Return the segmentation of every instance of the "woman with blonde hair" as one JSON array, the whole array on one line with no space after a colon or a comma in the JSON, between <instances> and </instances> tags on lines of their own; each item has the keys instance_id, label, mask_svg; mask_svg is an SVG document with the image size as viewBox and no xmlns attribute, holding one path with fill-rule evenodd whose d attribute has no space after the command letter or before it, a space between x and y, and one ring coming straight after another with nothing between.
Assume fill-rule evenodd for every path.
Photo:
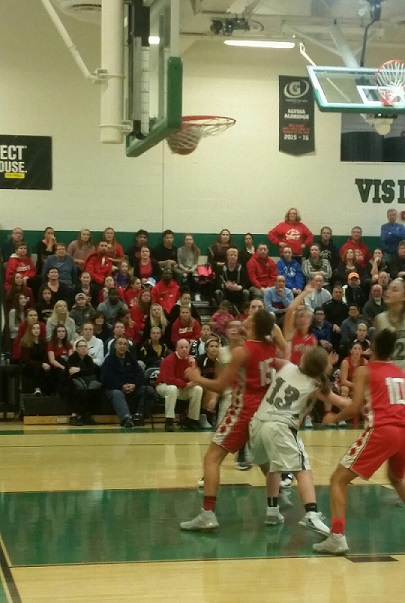
<instances>
[{"instance_id":1,"label":"woman with blonde hair","mask_svg":"<svg viewBox=\"0 0 405 603\"><path fill-rule=\"evenodd\" d=\"M137 358L145 364L145 369L155 366L155 367L159 366L162 360L170 353L170 349L163 341L162 330L157 326L151 327L151 328L145 341L139 345Z\"/></svg>"},{"instance_id":2,"label":"woman with blonde hair","mask_svg":"<svg viewBox=\"0 0 405 603\"><path fill-rule=\"evenodd\" d=\"M142 337L141 342L145 341L149 336L151 328L155 327L159 327L161 331L161 342L167 344L170 348L170 327L169 322L165 313L162 307L157 303L152 303L150 310L149 315L146 319L144 325L144 332Z\"/></svg>"},{"instance_id":3,"label":"woman with blonde hair","mask_svg":"<svg viewBox=\"0 0 405 603\"><path fill-rule=\"evenodd\" d=\"M293 473L298 480L298 490L305 508L305 515L298 524L320 534L329 535L330 529L322 521L322 515L318 510L316 496L309 459L298 431L301 423L318 398L324 402L326 410L330 411L333 403L344 409L348 401L331 392L328 376L329 358L325 350L319 347L314 347L306 350L302 356L299 365L286 362L277 373L264 396L250 424L250 440L254 461L261 467L268 462L269 470L267 477L267 507L265 524L271 526L284 523L284 518L279 511L279 494L283 469Z\"/></svg>"},{"instance_id":4,"label":"woman with blonde hair","mask_svg":"<svg viewBox=\"0 0 405 603\"><path fill-rule=\"evenodd\" d=\"M49 342L56 326L62 324L66 329L69 342L71 342L74 338L76 330L75 321L69 316L68 309L66 302L62 300L56 302L51 315L48 319L46 325L46 337Z\"/></svg>"},{"instance_id":5,"label":"woman with blonde hair","mask_svg":"<svg viewBox=\"0 0 405 603\"><path fill-rule=\"evenodd\" d=\"M179 276L179 281L181 285L188 285L195 294L198 288L199 277L197 271L200 254L200 249L197 247L191 234L186 234L184 238L184 245L177 250L177 259L178 265L174 273Z\"/></svg>"}]
</instances>

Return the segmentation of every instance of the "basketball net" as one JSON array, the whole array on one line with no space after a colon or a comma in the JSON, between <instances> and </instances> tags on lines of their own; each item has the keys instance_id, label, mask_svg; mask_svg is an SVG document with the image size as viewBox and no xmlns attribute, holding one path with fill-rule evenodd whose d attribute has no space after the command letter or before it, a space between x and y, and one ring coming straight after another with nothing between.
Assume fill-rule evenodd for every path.
<instances>
[{"instance_id":1,"label":"basketball net","mask_svg":"<svg viewBox=\"0 0 405 603\"><path fill-rule=\"evenodd\" d=\"M396 107L405 107L405 62L400 60L390 60L379 67L375 75L375 79L378 87L378 91L382 104L387 107L391 106Z\"/></svg>"},{"instance_id":2,"label":"basketball net","mask_svg":"<svg viewBox=\"0 0 405 603\"><path fill-rule=\"evenodd\" d=\"M228 117L212 116L184 116L181 128L167 137L167 144L174 154L187 155L193 152L197 147L201 139L219 134L224 132L235 124L236 120Z\"/></svg>"}]
</instances>

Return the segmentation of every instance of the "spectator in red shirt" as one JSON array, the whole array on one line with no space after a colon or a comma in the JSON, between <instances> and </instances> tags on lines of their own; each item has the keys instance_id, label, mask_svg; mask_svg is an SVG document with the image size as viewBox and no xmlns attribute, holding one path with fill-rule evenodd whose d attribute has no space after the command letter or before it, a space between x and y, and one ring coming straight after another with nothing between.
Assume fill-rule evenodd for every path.
<instances>
[{"instance_id":1,"label":"spectator in red shirt","mask_svg":"<svg viewBox=\"0 0 405 603\"><path fill-rule=\"evenodd\" d=\"M161 270L159 266L157 261L151 258L151 254L149 249L147 246L143 246L140 251L140 259L135 258L133 265L133 274L141 279L143 284L147 283L152 278L155 282L160 279L161 274Z\"/></svg>"},{"instance_id":2,"label":"spectator in red shirt","mask_svg":"<svg viewBox=\"0 0 405 603\"><path fill-rule=\"evenodd\" d=\"M114 266L118 266L120 262L124 259L124 252L122 246L116 241L115 236L115 232L113 228L109 227L104 230L102 241L106 242L108 246L108 250L107 255L110 260Z\"/></svg>"},{"instance_id":3,"label":"spectator in red shirt","mask_svg":"<svg viewBox=\"0 0 405 603\"><path fill-rule=\"evenodd\" d=\"M190 366L190 362L189 351L190 347L189 342L183 338L178 340L176 347L176 351L164 358L161 364L156 389L157 393L165 399L165 431L174 432L173 421L175 414L175 405L177 399L184 400L189 400L188 418L185 426L195 431L199 431L199 423L201 403L203 392L203 388L193 382L188 380L184 375L184 370Z\"/></svg>"},{"instance_id":4,"label":"spectator in red shirt","mask_svg":"<svg viewBox=\"0 0 405 603\"><path fill-rule=\"evenodd\" d=\"M354 226L351 231L351 236L344 245L340 248L340 256L342 260L347 249L353 249L355 253L356 263L360 265L363 269L372 256L370 250L367 245L363 242L362 237L362 229L358 226Z\"/></svg>"},{"instance_id":5,"label":"spectator in red shirt","mask_svg":"<svg viewBox=\"0 0 405 603\"><path fill-rule=\"evenodd\" d=\"M131 308L136 305L136 301L142 293L143 289L141 279L138 277L131 277L130 284L126 289L124 293L124 300L129 308Z\"/></svg>"},{"instance_id":6,"label":"spectator in red shirt","mask_svg":"<svg viewBox=\"0 0 405 603\"><path fill-rule=\"evenodd\" d=\"M173 271L169 268L164 268L162 274L162 278L152 289L151 293L153 302L161 305L168 315L179 298L179 286L173 278Z\"/></svg>"},{"instance_id":7,"label":"spectator in red shirt","mask_svg":"<svg viewBox=\"0 0 405 603\"><path fill-rule=\"evenodd\" d=\"M30 308L27 313L26 321L19 324L18 327L17 335L12 344L12 360L19 360L21 357L21 352L20 343L27 330L27 328L31 328L34 324L38 323L40 326L40 335L41 339L46 339L46 325L43 323L38 321L38 313L34 308Z\"/></svg>"},{"instance_id":8,"label":"spectator in red shirt","mask_svg":"<svg viewBox=\"0 0 405 603\"><path fill-rule=\"evenodd\" d=\"M275 284L278 273L276 264L272 259L268 257L268 248L266 244L262 243L258 245L255 255L247 262L247 269L249 280L251 284L250 291L251 296L257 298L262 298L265 290Z\"/></svg>"},{"instance_id":9,"label":"spectator in red shirt","mask_svg":"<svg viewBox=\"0 0 405 603\"><path fill-rule=\"evenodd\" d=\"M137 299L135 303L130 310L131 317L134 322L137 326L140 331L143 331L146 318L149 316L151 307L151 294L150 290L142 290L141 295Z\"/></svg>"},{"instance_id":10,"label":"spectator in red shirt","mask_svg":"<svg viewBox=\"0 0 405 603\"><path fill-rule=\"evenodd\" d=\"M235 318L231 312L231 303L227 300L223 300L220 304L218 309L211 317L211 326L215 334L222 337L225 337L226 328L227 324Z\"/></svg>"},{"instance_id":11,"label":"spectator in red shirt","mask_svg":"<svg viewBox=\"0 0 405 603\"><path fill-rule=\"evenodd\" d=\"M189 308L183 306L180 310L180 315L174 322L171 329L171 340L174 348L179 340L185 339L189 342L194 341L199 339L201 332L201 326L199 322L191 316L191 312Z\"/></svg>"},{"instance_id":12,"label":"spectator in red shirt","mask_svg":"<svg viewBox=\"0 0 405 603\"><path fill-rule=\"evenodd\" d=\"M294 259L300 262L305 248L311 245L313 241L313 234L301 221L301 216L296 208L290 208L285 215L285 221L280 223L268 232L268 236L270 241L275 245L279 245L280 251L280 257L285 246L291 247Z\"/></svg>"},{"instance_id":13,"label":"spectator in red shirt","mask_svg":"<svg viewBox=\"0 0 405 603\"><path fill-rule=\"evenodd\" d=\"M108 257L109 250L107 241L100 241L97 247L97 251L91 253L85 258L84 265L84 270L90 273L92 282L100 287L104 282L106 276L112 275L113 269L112 263Z\"/></svg>"},{"instance_id":14,"label":"spectator in red shirt","mask_svg":"<svg viewBox=\"0 0 405 603\"><path fill-rule=\"evenodd\" d=\"M28 307L34 307L34 298L33 294L32 289L26 286L23 279L23 275L16 271L12 280L5 299L5 309L7 313L11 308L16 295L23 294L28 300Z\"/></svg>"},{"instance_id":15,"label":"spectator in red shirt","mask_svg":"<svg viewBox=\"0 0 405 603\"><path fill-rule=\"evenodd\" d=\"M11 255L7 263L5 282L6 291L8 291L14 281L14 274L19 273L23 276L24 285L30 286L31 280L35 277L36 273L35 265L28 256L27 244L24 242L20 242L16 248L16 252Z\"/></svg>"}]
</instances>

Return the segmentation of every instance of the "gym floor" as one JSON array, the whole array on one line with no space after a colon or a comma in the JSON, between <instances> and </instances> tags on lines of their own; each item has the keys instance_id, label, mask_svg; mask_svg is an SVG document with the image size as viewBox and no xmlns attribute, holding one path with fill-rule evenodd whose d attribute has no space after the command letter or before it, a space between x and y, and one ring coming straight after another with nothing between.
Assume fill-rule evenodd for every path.
<instances>
[{"instance_id":1,"label":"gym floor","mask_svg":"<svg viewBox=\"0 0 405 603\"><path fill-rule=\"evenodd\" d=\"M284 526L268 527L263 523L266 506L263 478L257 467L245 472L236 471L232 456L226 459L222 472L222 487L218 495L217 515L221 527L214 533L190 533L179 530L179 522L193 517L201 507L202 495L196 487L210 433L164 433L160 425L153 431L146 428L126 432L118 427L77 428L32 426L24 427L14 423L3 423L0 429L0 442L2 453L0 516L2 591L0 601L31 603L47 602L142 601L244 602L274 600L281 603L293 601L332 603L403 602L404 596L405 508L388 485L383 468L368 483L358 480L349 488L347 534L350 549L349 556L341 558L318 556L312 552L312 544L321 538L297 526L304 513L295 486L288 491ZM337 461L359 432L348 429L307 430L302 433L312 464L320 509L329 518L328 478Z\"/></svg>"}]
</instances>

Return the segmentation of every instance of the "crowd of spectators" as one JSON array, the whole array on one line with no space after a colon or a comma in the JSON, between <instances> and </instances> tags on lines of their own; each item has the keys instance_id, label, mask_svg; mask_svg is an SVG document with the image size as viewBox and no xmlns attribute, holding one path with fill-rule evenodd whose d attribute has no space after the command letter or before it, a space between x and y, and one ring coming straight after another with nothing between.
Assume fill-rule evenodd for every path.
<instances>
[{"instance_id":1,"label":"crowd of spectators","mask_svg":"<svg viewBox=\"0 0 405 603\"><path fill-rule=\"evenodd\" d=\"M161 243L152 250L148 245L148 232L139 229L130 248L124 252L113 228L106 228L100 241L93 242L89 229L82 229L74 241L61 243L53 228L47 227L34 251L25 243L22 228L15 228L3 243L1 250L5 285L3 347L13 361L22 363L26 391L43 393L76 391L72 412L72 424L90 421L91 398L104 385L122 424L129 427L150 415L154 393L145 382L145 371L171 357L175 374L186 350L196 356L206 353L205 344L214 334L217 342L225 341L227 323L242 314L250 299L263 299L266 308L275 314L281 328L288 308L309 282L313 286L302 302L313 318L311 329L319 344L345 358L354 341L361 341L363 324L367 335L372 333L374 317L385 310L384 293L391 279L405 275L405 226L397 222L397 211L387 210L388 222L381 227L381 247L370 251L362 238L362 228L354 226L348 239L340 249L333 243L331 227L324 226L316 238L303 222L297 209L289 208L283 221L268 232L268 240L279 247L280 259L274 261L269 255L268 244L263 240L255 242L251 233L245 234L243 247L238 249L229 230L223 229L203 257L191 234L185 234L182 247L176 248L172 230L163 231ZM189 420L197 421L204 394L190 386L159 382L158 391L167 398L168 418L172 420L174 396L181 397L184 387L191 402ZM217 307L207 324L202 325L198 307L203 300ZM118 366L123 382L118 383Z\"/></svg>"}]
</instances>

